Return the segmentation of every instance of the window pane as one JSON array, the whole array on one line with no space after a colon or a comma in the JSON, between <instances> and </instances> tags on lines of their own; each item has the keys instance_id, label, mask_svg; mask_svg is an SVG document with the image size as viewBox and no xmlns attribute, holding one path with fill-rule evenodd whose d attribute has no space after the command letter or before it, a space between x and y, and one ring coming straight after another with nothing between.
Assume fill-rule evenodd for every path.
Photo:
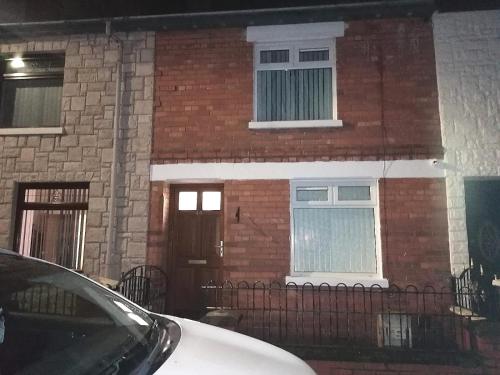
<instances>
[{"instance_id":1,"label":"window pane","mask_svg":"<svg viewBox=\"0 0 500 375\"><path fill-rule=\"evenodd\" d=\"M0 105L0 120L2 126L21 127L35 127L60 126L60 118L62 91L62 79L56 78L49 79L27 79L5 80L2 85L2 93Z\"/></svg>"},{"instance_id":2,"label":"window pane","mask_svg":"<svg viewBox=\"0 0 500 375\"><path fill-rule=\"evenodd\" d=\"M197 208L197 192L188 192L182 191L184 192L179 192L179 208L177 208L181 211L185 211L196 210Z\"/></svg>"},{"instance_id":3,"label":"window pane","mask_svg":"<svg viewBox=\"0 0 500 375\"><path fill-rule=\"evenodd\" d=\"M322 61L328 61L329 59L329 52L328 48L323 50L300 50L299 53L299 61L301 62Z\"/></svg>"},{"instance_id":4,"label":"window pane","mask_svg":"<svg viewBox=\"0 0 500 375\"><path fill-rule=\"evenodd\" d=\"M373 208L306 208L304 209L294 209L294 269L298 272L330 272L345 273L349 272L366 273L376 273L375 227L374 212Z\"/></svg>"},{"instance_id":5,"label":"window pane","mask_svg":"<svg viewBox=\"0 0 500 375\"><path fill-rule=\"evenodd\" d=\"M34 186L20 186L21 199L16 223L20 224L18 228L18 237L16 241L16 249L20 254L43 259L74 269L82 269L86 229L86 224L88 200L88 184L79 184L73 187L60 185L55 182L52 186L38 188Z\"/></svg>"},{"instance_id":6,"label":"window pane","mask_svg":"<svg viewBox=\"0 0 500 375\"><path fill-rule=\"evenodd\" d=\"M63 74L65 59L64 54L54 53L40 54L42 53L28 53L21 56L14 56L5 59L5 64L4 74L9 75L21 74L31 76L36 75L59 74Z\"/></svg>"},{"instance_id":7,"label":"window pane","mask_svg":"<svg viewBox=\"0 0 500 375\"><path fill-rule=\"evenodd\" d=\"M338 186L338 201L350 201L367 200L371 200L370 193L370 186Z\"/></svg>"},{"instance_id":8,"label":"window pane","mask_svg":"<svg viewBox=\"0 0 500 375\"><path fill-rule=\"evenodd\" d=\"M328 201L328 189L329 188L326 187L322 188L297 188L296 196L296 200L299 201Z\"/></svg>"},{"instance_id":9,"label":"window pane","mask_svg":"<svg viewBox=\"0 0 500 375\"><path fill-rule=\"evenodd\" d=\"M266 51L261 51L260 54L260 62L261 64L272 63L282 63L289 62L289 50L268 50Z\"/></svg>"},{"instance_id":10,"label":"window pane","mask_svg":"<svg viewBox=\"0 0 500 375\"><path fill-rule=\"evenodd\" d=\"M285 121L308 120L319 120L332 119L332 68L320 68L314 69L276 70L257 71L257 121Z\"/></svg>"},{"instance_id":11,"label":"window pane","mask_svg":"<svg viewBox=\"0 0 500 375\"><path fill-rule=\"evenodd\" d=\"M203 211L207 211L220 210L221 206L221 192L203 192L202 197L202 209Z\"/></svg>"}]
</instances>

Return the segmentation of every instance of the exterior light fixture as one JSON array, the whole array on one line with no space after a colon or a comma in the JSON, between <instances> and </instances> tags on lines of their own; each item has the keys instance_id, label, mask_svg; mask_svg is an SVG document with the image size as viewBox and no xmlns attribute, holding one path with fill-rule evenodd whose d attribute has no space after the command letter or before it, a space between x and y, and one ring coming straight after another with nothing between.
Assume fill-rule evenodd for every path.
<instances>
[{"instance_id":1,"label":"exterior light fixture","mask_svg":"<svg viewBox=\"0 0 500 375\"><path fill-rule=\"evenodd\" d=\"M25 67L25 64L22 58L23 57L18 56L16 57L14 57L10 62L10 64L12 68L17 69Z\"/></svg>"}]
</instances>

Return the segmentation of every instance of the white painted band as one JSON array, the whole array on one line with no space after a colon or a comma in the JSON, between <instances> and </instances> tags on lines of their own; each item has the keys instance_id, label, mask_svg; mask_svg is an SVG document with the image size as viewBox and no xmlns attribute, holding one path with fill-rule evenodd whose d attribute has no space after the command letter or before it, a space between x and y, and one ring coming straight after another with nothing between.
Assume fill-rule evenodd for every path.
<instances>
[{"instance_id":1,"label":"white painted band","mask_svg":"<svg viewBox=\"0 0 500 375\"><path fill-rule=\"evenodd\" d=\"M249 129L281 129L304 128L325 128L342 127L343 125L342 120L305 120L300 121L252 121L248 124Z\"/></svg>"},{"instance_id":2,"label":"white painted band","mask_svg":"<svg viewBox=\"0 0 500 375\"><path fill-rule=\"evenodd\" d=\"M344 36L345 23L340 21L341 22L324 22L300 24L274 25L264 26L253 26L247 27L247 41L260 43L267 42L279 42L301 40L309 40L330 39Z\"/></svg>"},{"instance_id":3,"label":"white painted band","mask_svg":"<svg viewBox=\"0 0 500 375\"><path fill-rule=\"evenodd\" d=\"M150 168L150 181L191 182L208 182L230 180L247 180L262 179L266 180L283 179L294 179L349 178L444 178L443 164L439 161L426 159L424 160L408 160L380 161L359 161L295 162L245 163L192 163L170 164L153 164Z\"/></svg>"}]
</instances>

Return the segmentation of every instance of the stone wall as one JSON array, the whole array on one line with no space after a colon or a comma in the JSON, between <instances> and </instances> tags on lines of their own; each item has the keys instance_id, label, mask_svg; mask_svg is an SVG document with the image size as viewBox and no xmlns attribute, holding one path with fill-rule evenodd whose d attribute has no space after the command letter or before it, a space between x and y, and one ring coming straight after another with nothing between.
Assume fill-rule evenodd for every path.
<instances>
[{"instance_id":1,"label":"stone wall","mask_svg":"<svg viewBox=\"0 0 500 375\"><path fill-rule=\"evenodd\" d=\"M145 263L149 194L149 164L153 107L154 33L141 32L117 35L123 42L123 75L121 97L120 135L118 142L118 161L116 195L117 218L116 237L113 256L106 258L107 233L109 226L111 168L113 154L113 122L116 99L115 94L119 46L117 42L102 35L82 35L37 39L29 42L0 44L0 52L7 53L30 51L65 51L65 62L61 119L62 135L52 135L0 136L0 247L11 247L13 242L13 224L15 193L15 183L22 182L49 181L55 182L72 181L90 181L90 195L84 259L84 272L96 275L100 274L114 277L136 264Z\"/></svg>"},{"instance_id":2,"label":"stone wall","mask_svg":"<svg viewBox=\"0 0 500 375\"><path fill-rule=\"evenodd\" d=\"M448 208L449 235L452 270L457 273L468 265L468 246L465 215L464 177L500 177L500 11L487 11L437 14L433 17L436 60L443 144L445 148L445 162Z\"/></svg>"}]
</instances>

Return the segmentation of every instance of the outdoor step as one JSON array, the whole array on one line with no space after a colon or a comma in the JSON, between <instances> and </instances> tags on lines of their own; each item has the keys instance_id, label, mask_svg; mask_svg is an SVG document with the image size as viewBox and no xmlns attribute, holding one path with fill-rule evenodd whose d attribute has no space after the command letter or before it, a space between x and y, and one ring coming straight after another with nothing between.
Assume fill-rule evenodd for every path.
<instances>
[{"instance_id":1,"label":"outdoor step","mask_svg":"<svg viewBox=\"0 0 500 375\"><path fill-rule=\"evenodd\" d=\"M204 315L200 320L201 322L223 328L235 331L243 316L241 313L235 311L227 310L222 310L218 309L218 310L211 311Z\"/></svg>"}]
</instances>

